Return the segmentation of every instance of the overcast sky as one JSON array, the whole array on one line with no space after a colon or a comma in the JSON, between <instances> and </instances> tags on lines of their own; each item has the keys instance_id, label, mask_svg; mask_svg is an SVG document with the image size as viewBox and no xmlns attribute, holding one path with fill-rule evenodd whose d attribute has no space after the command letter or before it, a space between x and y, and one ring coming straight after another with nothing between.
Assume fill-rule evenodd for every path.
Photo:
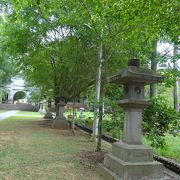
<instances>
[{"instance_id":1,"label":"overcast sky","mask_svg":"<svg viewBox=\"0 0 180 180\"><path fill-rule=\"evenodd\" d=\"M167 52L168 52L167 55L171 57L172 57L174 52L173 53L174 50L173 45L168 43L158 43L157 50L157 51L163 55L164 54ZM178 69L180 69L180 59L178 59L177 66L178 64ZM171 64L173 63L167 62ZM178 53L180 53L179 51ZM173 66L172 64L171 66Z\"/></svg>"}]
</instances>

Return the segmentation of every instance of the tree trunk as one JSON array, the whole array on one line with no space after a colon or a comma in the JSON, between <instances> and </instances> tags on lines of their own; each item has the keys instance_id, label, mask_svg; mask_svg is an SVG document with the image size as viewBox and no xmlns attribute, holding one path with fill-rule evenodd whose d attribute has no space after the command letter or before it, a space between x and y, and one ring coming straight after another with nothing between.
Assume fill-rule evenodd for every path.
<instances>
[{"instance_id":1,"label":"tree trunk","mask_svg":"<svg viewBox=\"0 0 180 180\"><path fill-rule=\"evenodd\" d=\"M60 100L60 97L54 97L55 104L55 108L56 116L57 116L59 109L58 104Z\"/></svg>"},{"instance_id":2,"label":"tree trunk","mask_svg":"<svg viewBox=\"0 0 180 180\"><path fill-rule=\"evenodd\" d=\"M101 87L100 96L100 100L99 115L99 120L98 133L97 146L97 150L98 152L101 151L101 147L102 133L102 126L104 111L104 105L103 100L105 92L105 78L104 75L102 79L101 77L102 82L101 80Z\"/></svg>"},{"instance_id":3,"label":"tree trunk","mask_svg":"<svg viewBox=\"0 0 180 180\"><path fill-rule=\"evenodd\" d=\"M157 41L154 41L153 44L153 49L151 55L151 70L154 72L158 71L157 70ZM156 97L157 92L157 88L156 84L151 84L150 87L150 98L154 97L155 95Z\"/></svg>"},{"instance_id":4,"label":"tree trunk","mask_svg":"<svg viewBox=\"0 0 180 180\"><path fill-rule=\"evenodd\" d=\"M173 94L174 110L178 112L179 110L178 95L178 81L176 76L174 74L174 81ZM177 47L178 46L174 45L173 60L173 71L176 71L177 69L177 57L176 59L177 53Z\"/></svg>"},{"instance_id":5,"label":"tree trunk","mask_svg":"<svg viewBox=\"0 0 180 180\"><path fill-rule=\"evenodd\" d=\"M103 108L103 104L104 90L106 88L102 87L101 90L102 90L101 93L100 101L99 114L99 121L98 132L97 147L97 151L101 151L101 147L102 133L102 125L104 112L102 111L104 111Z\"/></svg>"},{"instance_id":6,"label":"tree trunk","mask_svg":"<svg viewBox=\"0 0 180 180\"><path fill-rule=\"evenodd\" d=\"M98 132L97 147L97 152L101 151L101 146L102 132L102 126L103 114L102 105L100 105L99 112L99 123Z\"/></svg>"},{"instance_id":7,"label":"tree trunk","mask_svg":"<svg viewBox=\"0 0 180 180\"><path fill-rule=\"evenodd\" d=\"M95 102L96 106L94 111L94 115L93 130L93 136L96 141L98 139L96 139L98 135L98 130L99 116L98 118L99 110L99 103L100 99L101 83L101 77L102 65L103 61L102 54L103 53L102 50L102 44L101 44L98 51L98 57L99 65L97 70L96 81L96 97Z\"/></svg>"},{"instance_id":8,"label":"tree trunk","mask_svg":"<svg viewBox=\"0 0 180 180\"><path fill-rule=\"evenodd\" d=\"M75 100L74 98L73 105L73 114L72 125L71 123L72 127L71 126L72 129L72 133L76 132L75 131Z\"/></svg>"},{"instance_id":9,"label":"tree trunk","mask_svg":"<svg viewBox=\"0 0 180 180\"><path fill-rule=\"evenodd\" d=\"M179 110L178 97L178 82L179 81L175 80L175 84L173 88L174 89L173 93L174 105L174 109L177 113Z\"/></svg>"},{"instance_id":10,"label":"tree trunk","mask_svg":"<svg viewBox=\"0 0 180 180\"><path fill-rule=\"evenodd\" d=\"M60 100L60 96L58 96L59 92L59 89L57 83L57 79L55 75L54 80L54 95L55 107L56 117L58 114L59 108L58 104Z\"/></svg>"}]
</instances>

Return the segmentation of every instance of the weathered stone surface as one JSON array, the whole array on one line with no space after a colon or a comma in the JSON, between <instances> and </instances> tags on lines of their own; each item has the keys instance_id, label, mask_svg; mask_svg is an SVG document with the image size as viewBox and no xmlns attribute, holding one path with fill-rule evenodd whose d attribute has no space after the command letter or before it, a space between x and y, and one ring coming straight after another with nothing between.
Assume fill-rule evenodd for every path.
<instances>
[{"instance_id":1,"label":"weathered stone surface","mask_svg":"<svg viewBox=\"0 0 180 180\"><path fill-rule=\"evenodd\" d=\"M169 174L170 173L166 174L167 169L166 171L165 169L165 173L166 175L164 177L158 178L153 178L145 176L140 178L138 177L134 177L126 179L123 179L118 176L107 168L101 164L99 164L98 169L98 171L101 176L101 178L102 176L104 180L180 180L180 176L176 175L172 175L171 173Z\"/></svg>"},{"instance_id":2,"label":"weathered stone surface","mask_svg":"<svg viewBox=\"0 0 180 180\"><path fill-rule=\"evenodd\" d=\"M51 99L48 99L47 104L48 102L48 106L46 114L44 115L44 119L53 119L53 116L51 112Z\"/></svg>"},{"instance_id":3,"label":"weathered stone surface","mask_svg":"<svg viewBox=\"0 0 180 180\"><path fill-rule=\"evenodd\" d=\"M64 117L64 119L60 118L59 120L59 118L55 118L52 125L52 128L57 129L63 129L64 130L69 129L69 127L68 123L65 119Z\"/></svg>"},{"instance_id":4,"label":"weathered stone surface","mask_svg":"<svg viewBox=\"0 0 180 180\"><path fill-rule=\"evenodd\" d=\"M141 144L141 123L142 113L142 109L129 108L124 110L124 126L123 137L123 141L129 144Z\"/></svg>"},{"instance_id":5,"label":"weathered stone surface","mask_svg":"<svg viewBox=\"0 0 180 180\"><path fill-rule=\"evenodd\" d=\"M161 75L157 74L156 74L151 70L147 69L143 69L135 66L128 66L128 67L122 70L118 73L108 78L108 81L111 83L120 84L124 84L128 82L140 82L146 84L150 84L160 82L164 80L164 79Z\"/></svg>"},{"instance_id":6,"label":"weathered stone surface","mask_svg":"<svg viewBox=\"0 0 180 180\"><path fill-rule=\"evenodd\" d=\"M128 62L128 66L133 66L140 67L140 61L137 59L130 59Z\"/></svg>"},{"instance_id":7,"label":"weathered stone surface","mask_svg":"<svg viewBox=\"0 0 180 180\"><path fill-rule=\"evenodd\" d=\"M128 68L124 69L117 74L109 78L110 82L118 84L123 84L124 92L124 99L117 103L124 109L124 119L123 138L122 142L114 143L112 149L112 154L105 155L104 164L103 168L101 165L101 174L106 175L111 179L133 180L137 179L139 180L144 178L149 179L164 179L164 166L160 163L153 160L152 150L146 146L142 145L141 140L141 128L142 114L143 108L147 107L150 104L144 100L144 85L159 82L163 80L161 76L152 72L152 71L139 68L139 64L138 60L130 60ZM107 178L103 176L105 179Z\"/></svg>"},{"instance_id":8,"label":"weathered stone surface","mask_svg":"<svg viewBox=\"0 0 180 180\"><path fill-rule=\"evenodd\" d=\"M153 161L153 152L151 148L145 145L130 145L123 142L117 142L112 145L112 154L118 158L126 162L138 162Z\"/></svg>"},{"instance_id":9,"label":"weathered stone surface","mask_svg":"<svg viewBox=\"0 0 180 180\"><path fill-rule=\"evenodd\" d=\"M44 115L44 119L53 119L53 116L51 112L51 107L48 106L48 108L46 114Z\"/></svg>"},{"instance_id":10,"label":"weathered stone surface","mask_svg":"<svg viewBox=\"0 0 180 180\"><path fill-rule=\"evenodd\" d=\"M101 164L98 165L98 170L99 174L103 177L104 180L124 180L118 176L107 168Z\"/></svg>"},{"instance_id":11,"label":"weathered stone surface","mask_svg":"<svg viewBox=\"0 0 180 180\"><path fill-rule=\"evenodd\" d=\"M142 109L149 106L150 104L150 102L144 100L130 99L124 99L117 102L117 103L120 107L131 108Z\"/></svg>"},{"instance_id":12,"label":"weathered stone surface","mask_svg":"<svg viewBox=\"0 0 180 180\"><path fill-rule=\"evenodd\" d=\"M44 119L53 119L53 116L51 112L47 112L44 117Z\"/></svg>"},{"instance_id":13,"label":"weathered stone surface","mask_svg":"<svg viewBox=\"0 0 180 180\"><path fill-rule=\"evenodd\" d=\"M116 174L121 178L124 180L126 179L128 180L135 177L138 178L144 177L155 178L161 178L164 176L163 169L164 168L162 164L155 161L135 162L126 162L112 155L109 154L105 156L105 158L104 163L105 167L109 169Z\"/></svg>"},{"instance_id":14,"label":"weathered stone surface","mask_svg":"<svg viewBox=\"0 0 180 180\"><path fill-rule=\"evenodd\" d=\"M52 126L52 128L59 129L69 129L68 122L67 122L65 117L64 114L64 109L65 103L63 102L61 102L57 105L59 106L58 114L54 120Z\"/></svg>"},{"instance_id":15,"label":"weathered stone surface","mask_svg":"<svg viewBox=\"0 0 180 180\"><path fill-rule=\"evenodd\" d=\"M123 91L124 89L124 99L139 99L143 100L144 98L144 84L142 83L137 83L137 82L135 83L132 82L124 84Z\"/></svg>"}]
</instances>

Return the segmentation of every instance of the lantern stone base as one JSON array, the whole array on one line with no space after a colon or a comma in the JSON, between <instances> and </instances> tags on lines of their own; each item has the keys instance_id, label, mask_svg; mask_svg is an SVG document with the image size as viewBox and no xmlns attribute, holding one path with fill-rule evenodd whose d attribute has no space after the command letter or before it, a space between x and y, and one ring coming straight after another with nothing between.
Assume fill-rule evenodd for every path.
<instances>
[{"instance_id":1,"label":"lantern stone base","mask_svg":"<svg viewBox=\"0 0 180 180\"><path fill-rule=\"evenodd\" d=\"M112 154L109 154L105 155L104 164L99 165L99 172L103 177L106 180L138 180L142 179L155 180L160 180L164 178L164 167L161 163L154 161L153 160L153 155L152 150L148 147L144 145L130 145L123 142L117 142L119 143L114 143L112 149Z\"/></svg>"},{"instance_id":2,"label":"lantern stone base","mask_svg":"<svg viewBox=\"0 0 180 180\"><path fill-rule=\"evenodd\" d=\"M51 112L48 112L44 115L44 119L53 119L53 117Z\"/></svg>"},{"instance_id":3,"label":"lantern stone base","mask_svg":"<svg viewBox=\"0 0 180 180\"><path fill-rule=\"evenodd\" d=\"M52 126L53 127L51 128L58 129L68 130L69 128L68 122L66 121L65 117L59 117L57 116L54 120Z\"/></svg>"}]
</instances>

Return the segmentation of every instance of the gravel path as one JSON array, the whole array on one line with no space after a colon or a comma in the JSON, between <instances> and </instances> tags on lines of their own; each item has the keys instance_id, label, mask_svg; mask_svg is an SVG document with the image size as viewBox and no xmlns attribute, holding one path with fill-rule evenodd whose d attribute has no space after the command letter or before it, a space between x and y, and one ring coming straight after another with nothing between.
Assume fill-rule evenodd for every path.
<instances>
[{"instance_id":1,"label":"gravel path","mask_svg":"<svg viewBox=\"0 0 180 180\"><path fill-rule=\"evenodd\" d=\"M15 110L11 110L13 111L9 111L2 113L0 113L0 121L4 120L13 115L17 113L19 111Z\"/></svg>"}]
</instances>

